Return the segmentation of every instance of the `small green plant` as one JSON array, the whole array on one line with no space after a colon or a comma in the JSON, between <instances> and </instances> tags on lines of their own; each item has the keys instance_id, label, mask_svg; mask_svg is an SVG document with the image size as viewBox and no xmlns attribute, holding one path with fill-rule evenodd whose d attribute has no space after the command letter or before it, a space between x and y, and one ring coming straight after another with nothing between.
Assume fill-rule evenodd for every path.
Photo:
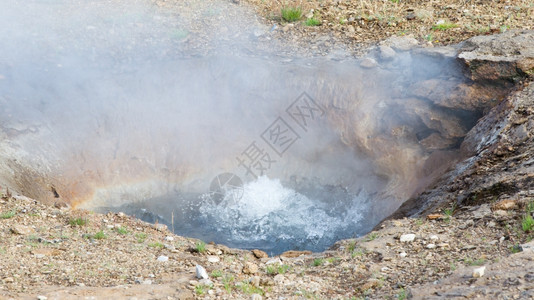
<instances>
[{"instance_id":1,"label":"small green plant","mask_svg":"<svg viewBox=\"0 0 534 300\"><path fill-rule=\"evenodd\" d=\"M231 275L224 275L222 279L224 289L229 293L231 293L233 287L234 277Z\"/></svg>"},{"instance_id":2,"label":"small green plant","mask_svg":"<svg viewBox=\"0 0 534 300\"><path fill-rule=\"evenodd\" d=\"M367 241L372 241L376 239L378 237L378 233L374 232L373 232L369 234L368 234L365 240L365 241L369 242Z\"/></svg>"},{"instance_id":3,"label":"small green plant","mask_svg":"<svg viewBox=\"0 0 534 300\"><path fill-rule=\"evenodd\" d=\"M126 235L130 232L127 229L127 228L120 226L122 227L115 228L116 232L121 235Z\"/></svg>"},{"instance_id":4,"label":"small green plant","mask_svg":"<svg viewBox=\"0 0 534 300\"><path fill-rule=\"evenodd\" d=\"M195 250L199 253L204 253L206 250L206 243L202 242L204 241L200 241L195 244Z\"/></svg>"},{"instance_id":5,"label":"small green plant","mask_svg":"<svg viewBox=\"0 0 534 300\"><path fill-rule=\"evenodd\" d=\"M424 36L424 39L427 41L431 42L435 39L434 38L432 34L427 34L429 35Z\"/></svg>"},{"instance_id":6,"label":"small green plant","mask_svg":"<svg viewBox=\"0 0 534 300\"><path fill-rule=\"evenodd\" d=\"M534 228L534 220L532 217L531 213L528 213L524 216L523 216L521 225L524 232L529 232L533 230Z\"/></svg>"},{"instance_id":7,"label":"small green plant","mask_svg":"<svg viewBox=\"0 0 534 300\"><path fill-rule=\"evenodd\" d=\"M285 7L281 9L282 18L286 21L289 22L294 22L300 20L302 16L302 11L300 7Z\"/></svg>"},{"instance_id":8,"label":"small green plant","mask_svg":"<svg viewBox=\"0 0 534 300\"><path fill-rule=\"evenodd\" d=\"M158 242L153 242L155 243L151 243L147 246L154 248L156 248L163 249L164 247L164 245L162 243Z\"/></svg>"},{"instance_id":9,"label":"small green plant","mask_svg":"<svg viewBox=\"0 0 534 300\"><path fill-rule=\"evenodd\" d=\"M424 221L422 218L417 218L416 221L416 225L419 226L423 225Z\"/></svg>"},{"instance_id":10,"label":"small green plant","mask_svg":"<svg viewBox=\"0 0 534 300\"><path fill-rule=\"evenodd\" d=\"M447 22L442 22L444 23L437 24L433 26L432 25L432 30L437 30L444 31L449 29L458 27L458 25L453 23Z\"/></svg>"},{"instance_id":11,"label":"small green plant","mask_svg":"<svg viewBox=\"0 0 534 300\"><path fill-rule=\"evenodd\" d=\"M14 210L0 214L0 218L3 219L8 219L14 217L16 214L15 210Z\"/></svg>"},{"instance_id":12,"label":"small green plant","mask_svg":"<svg viewBox=\"0 0 534 300\"><path fill-rule=\"evenodd\" d=\"M317 26L321 25L321 21L318 19L314 17L310 18L305 21L305 25L308 26Z\"/></svg>"},{"instance_id":13,"label":"small green plant","mask_svg":"<svg viewBox=\"0 0 534 300\"><path fill-rule=\"evenodd\" d=\"M357 256L363 256L364 252L363 250L356 250L351 253L351 257L354 258Z\"/></svg>"},{"instance_id":14,"label":"small green plant","mask_svg":"<svg viewBox=\"0 0 534 300\"><path fill-rule=\"evenodd\" d=\"M146 240L147 236L147 234L145 233L139 233L135 234L135 236L137 240L138 243L142 243Z\"/></svg>"},{"instance_id":15,"label":"small green plant","mask_svg":"<svg viewBox=\"0 0 534 300\"><path fill-rule=\"evenodd\" d=\"M272 264L271 264L266 267L266 272L271 275L274 274L284 274L288 271L290 267L288 265Z\"/></svg>"},{"instance_id":16,"label":"small green plant","mask_svg":"<svg viewBox=\"0 0 534 300\"><path fill-rule=\"evenodd\" d=\"M255 294L264 295L264 291L261 288L257 287L246 281L242 281L238 286L238 287L243 293L248 295Z\"/></svg>"},{"instance_id":17,"label":"small green plant","mask_svg":"<svg viewBox=\"0 0 534 300\"><path fill-rule=\"evenodd\" d=\"M481 266L485 264L486 260L484 259L478 259L474 260L470 258L468 258L464 259L464 261L467 265L472 266Z\"/></svg>"},{"instance_id":18,"label":"small green plant","mask_svg":"<svg viewBox=\"0 0 534 300\"><path fill-rule=\"evenodd\" d=\"M335 257L331 257L327 259L327 261L330 265L331 264L337 261L339 258Z\"/></svg>"},{"instance_id":19,"label":"small green plant","mask_svg":"<svg viewBox=\"0 0 534 300\"><path fill-rule=\"evenodd\" d=\"M206 293L207 291L211 289L211 287L210 285L200 284L195 286L195 291L197 295L202 295Z\"/></svg>"},{"instance_id":20,"label":"small green plant","mask_svg":"<svg viewBox=\"0 0 534 300\"><path fill-rule=\"evenodd\" d=\"M351 241L348 246L347 250L351 253L354 252L356 245L356 241Z\"/></svg>"},{"instance_id":21,"label":"small green plant","mask_svg":"<svg viewBox=\"0 0 534 300\"><path fill-rule=\"evenodd\" d=\"M517 244L510 247L510 252L513 253L517 253L521 252L521 248L519 244Z\"/></svg>"},{"instance_id":22,"label":"small green plant","mask_svg":"<svg viewBox=\"0 0 534 300\"><path fill-rule=\"evenodd\" d=\"M317 266L315 267L322 265L324 261L322 258L317 258L313 260L313 266Z\"/></svg>"},{"instance_id":23,"label":"small green plant","mask_svg":"<svg viewBox=\"0 0 534 300\"><path fill-rule=\"evenodd\" d=\"M218 278L223 276L223 275L221 270L214 270L213 272L212 270L211 276L214 278Z\"/></svg>"},{"instance_id":24,"label":"small green plant","mask_svg":"<svg viewBox=\"0 0 534 300\"><path fill-rule=\"evenodd\" d=\"M107 236L102 230L93 235L93 238L99 240L107 238Z\"/></svg>"},{"instance_id":25,"label":"small green plant","mask_svg":"<svg viewBox=\"0 0 534 300\"><path fill-rule=\"evenodd\" d=\"M455 262L451 262L449 266L451 271L455 271L457 267L456 266L454 263Z\"/></svg>"},{"instance_id":26,"label":"small green plant","mask_svg":"<svg viewBox=\"0 0 534 300\"><path fill-rule=\"evenodd\" d=\"M69 219L69 224L72 226L83 226L87 224L87 219L83 218L73 218Z\"/></svg>"}]
</instances>

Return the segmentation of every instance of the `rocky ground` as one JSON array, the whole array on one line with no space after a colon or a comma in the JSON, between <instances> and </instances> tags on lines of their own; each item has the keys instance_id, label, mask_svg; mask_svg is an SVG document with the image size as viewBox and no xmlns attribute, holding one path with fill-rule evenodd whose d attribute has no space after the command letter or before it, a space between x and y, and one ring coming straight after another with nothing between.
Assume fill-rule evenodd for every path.
<instances>
[{"instance_id":1,"label":"rocky ground","mask_svg":"<svg viewBox=\"0 0 534 300\"><path fill-rule=\"evenodd\" d=\"M532 69L532 48L525 49L522 59L512 57L509 46L499 50L503 56L494 64L490 63L496 56L480 52L477 57L486 56L486 60L472 59L468 53L482 44L495 45L491 40L466 45L463 58L475 80L504 80L516 83L512 94L495 107L468 134L461 148L472 157L445 176L431 189L405 204L392 220L385 221L372 232L359 239L339 241L330 250L320 253L288 252L276 257L268 257L264 252L239 250L174 235L165 226L148 224L120 213L104 215L45 204L0 188L0 299L263 299L431 299L438 298L533 299L534 281L534 219L533 137L534 120L532 108L534 86L528 77ZM228 3L242 6L253 5L266 19L258 21L259 28L274 28L268 35L258 34L257 39L277 39L294 42L289 46L303 53L329 53L337 47L357 53L369 45L392 35L413 35L422 46L455 43L471 36L533 27L533 5L527 1L500 1L493 4L460 1L422 2L399 1L307 2L303 4L303 16L300 21L291 23L281 20L279 14L281 3L270 1L251 1L247 3ZM316 17L322 25L309 27L301 22ZM172 7L174 1L155 1L160 8ZM192 40L190 47L201 47Z\"/></svg>"}]
</instances>

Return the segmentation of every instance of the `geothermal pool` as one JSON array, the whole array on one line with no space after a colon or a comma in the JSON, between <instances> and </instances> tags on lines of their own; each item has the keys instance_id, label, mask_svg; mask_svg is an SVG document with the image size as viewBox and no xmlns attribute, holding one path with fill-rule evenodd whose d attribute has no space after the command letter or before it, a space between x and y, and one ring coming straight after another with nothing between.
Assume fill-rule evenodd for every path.
<instances>
[{"instance_id":1,"label":"geothermal pool","mask_svg":"<svg viewBox=\"0 0 534 300\"><path fill-rule=\"evenodd\" d=\"M433 84L464 88L466 82L460 65L451 57L437 53L399 51L394 59L382 60L378 54L370 52L376 66L361 68L362 60L345 55L343 59L322 56L286 57L275 53L250 51L260 38L270 34L269 28L255 27L230 39L218 40L216 33L210 36L210 51L189 47L194 38L190 25L178 16L144 2L90 1L80 3L53 1L1 2L0 7L0 39L10 42L0 45L0 140L0 182L15 191L48 203L66 202L76 207L98 211L122 211L147 221L166 223L174 233L242 248L259 248L274 254L290 249L325 250L337 240L362 235L391 213L404 201L421 191L456 161L461 140L482 114L477 108L457 108L441 102L447 96L427 87Z\"/></svg>"}]
</instances>

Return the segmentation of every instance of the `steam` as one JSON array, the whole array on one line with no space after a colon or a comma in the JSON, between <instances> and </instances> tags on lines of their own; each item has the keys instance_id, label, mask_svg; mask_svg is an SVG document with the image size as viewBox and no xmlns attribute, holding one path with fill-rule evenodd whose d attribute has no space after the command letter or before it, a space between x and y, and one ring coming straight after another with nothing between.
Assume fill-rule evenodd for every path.
<instances>
[{"instance_id":1,"label":"steam","mask_svg":"<svg viewBox=\"0 0 534 300\"><path fill-rule=\"evenodd\" d=\"M417 188L427 154L413 137L399 136L392 138L389 131L409 121L420 127L421 120L400 114L390 99L406 96L409 84L443 73L453 78L462 77L457 71L429 58L421 64L420 58L409 53L399 54L396 60L373 70L361 69L356 59L337 61L322 57L290 58L279 57L277 51L285 48L272 37L268 27L257 22L251 13L239 7L216 1L196 11L183 3L160 8L146 1L6 1L0 3L0 98L0 181L15 190L46 201L62 200L81 207L93 209L105 207L111 209L152 208L168 222L168 206L189 223L199 219L212 228L224 228L231 232L232 242L238 246L250 236L250 223L260 228L257 239L265 242L280 233L280 224L295 214L297 221L281 231L300 231L292 240L323 239L317 250L338 238L363 232L391 212ZM242 201L217 205L209 201L209 186L214 177L225 172L236 174L245 182L245 193ZM278 118L282 118L300 137L282 154L275 152L261 136ZM247 173L236 159L254 142L274 160L259 180ZM286 111L303 93L323 111L302 128ZM306 243L291 244L286 247L306 247Z\"/></svg>"}]
</instances>

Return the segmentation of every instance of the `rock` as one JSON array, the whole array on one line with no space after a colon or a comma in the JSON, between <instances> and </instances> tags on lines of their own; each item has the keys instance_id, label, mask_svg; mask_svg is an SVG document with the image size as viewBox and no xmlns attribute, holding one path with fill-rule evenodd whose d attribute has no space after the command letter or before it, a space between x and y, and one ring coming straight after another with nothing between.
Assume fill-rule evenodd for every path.
<instances>
[{"instance_id":1,"label":"rock","mask_svg":"<svg viewBox=\"0 0 534 300\"><path fill-rule=\"evenodd\" d=\"M445 217L441 214L429 214L431 215L427 215L427 219L430 220L442 219Z\"/></svg>"},{"instance_id":2,"label":"rock","mask_svg":"<svg viewBox=\"0 0 534 300\"><path fill-rule=\"evenodd\" d=\"M370 68L374 68L378 66L378 64L375 59L369 58L364 58L360 63L360 67L370 69Z\"/></svg>"},{"instance_id":3,"label":"rock","mask_svg":"<svg viewBox=\"0 0 534 300\"><path fill-rule=\"evenodd\" d=\"M414 234L404 234L400 236L400 242L413 242L415 239L416 235Z\"/></svg>"},{"instance_id":4,"label":"rock","mask_svg":"<svg viewBox=\"0 0 534 300\"><path fill-rule=\"evenodd\" d=\"M32 250L31 253L35 255L35 256L39 258L39 257L52 256L56 256L61 254L61 251L57 249L45 248L37 248L39 249Z\"/></svg>"},{"instance_id":5,"label":"rock","mask_svg":"<svg viewBox=\"0 0 534 300\"><path fill-rule=\"evenodd\" d=\"M377 287L379 284L380 283L378 279L372 278L370 279L368 279L366 283L361 287L361 290L368 290Z\"/></svg>"},{"instance_id":6,"label":"rock","mask_svg":"<svg viewBox=\"0 0 534 300\"><path fill-rule=\"evenodd\" d=\"M151 285L152 284L152 280L148 279L147 280L143 280L141 283L141 284L146 285Z\"/></svg>"},{"instance_id":7,"label":"rock","mask_svg":"<svg viewBox=\"0 0 534 300\"><path fill-rule=\"evenodd\" d=\"M439 240L439 237L436 235L432 235L428 238L430 238L430 240L434 241Z\"/></svg>"},{"instance_id":8,"label":"rock","mask_svg":"<svg viewBox=\"0 0 534 300\"><path fill-rule=\"evenodd\" d=\"M172 242L170 241L174 241L174 237L170 236L166 236L165 239L165 241Z\"/></svg>"},{"instance_id":9,"label":"rock","mask_svg":"<svg viewBox=\"0 0 534 300\"><path fill-rule=\"evenodd\" d=\"M275 257L277 258L273 258L269 260L266 262L265 263L266 265L275 264L280 264L283 262L279 259L281 258Z\"/></svg>"},{"instance_id":10,"label":"rock","mask_svg":"<svg viewBox=\"0 0 534 300\"><path fill-rule=\"evenodd\" d=\"M273 279L276 284L283 284L284 280L285 280L285 276L281 274L277 274Z\"/></svg>"},{"instance_id":11,"label":"rock","mask_svg":"<svg viewBox=\"0 0 534 300\"><path fill-rule=\"evenodd\" d=\"M509 210L518 209L520 205L519 204L517 200L507 199L503 200L502 200L492 205L492 209L495 210Z\"/></svg>"},{"instance_id":12,"label":"rock","mask_svg":"<svg viewBox=\"0 0 534 300\"><path fill-rule=\"evenodd\" d=\"M251 251L255 257L259 259L263 258L267 258L269 257L267 253L263 251L258 249L255 249Z\"/></svg>"},{"instance_id":13,"label":"rock","mask_svg":"<svg viewBox=\"0 0 534 300\"><path fill-rule=\"evenodd\" d=\"M161 255L163 256L159 256L157 259L157 261L162 262L167 262L169 259L169 257L165 256Z\"/></svg>"},{"instance_id":14,"label":"rock","mask_svg":"<svg viewBox=\"0 0 534 300\"><path fill-rule=\"evenodd\" d=\"M211 255L207 257L208 262L212 263L216 263L220 261L220 258L217 256L215 256Z\"/></svg>"},{"instance_id":15,"label":"rock","mask_svg":"<svg viewBox=\"0 0 534 300\"><path fill-rule=\"evenodd\" d=\"M379 48L380 58L385 61L393 60L395 58L396 54L395 50L388 46L382 45L383 46L379 46Z\"/></svg>"},{"instance_id":16,"label":"rock","mask_svg":"<svg viewBox=\"0 0 534 300\"><path fill-rule=\"evenodd\" d=\"M473 218L476 219L481 219L492 214L489 204L483 204L471 213L473 213Z\"/></svg>"},{"instance_id":17,"label":"rock","mask_svg":"<svg viewBox=\"0 0 534 300\"><path fill-rule=\"evenodd\" d=\"M426 246L427 249L432 249L436 248L436 245L432 243L431 243L427 245Z\"/></svg>"},{"instance_id":18,"label":"rock","mask_svg":"<svg viewBox=\"0 0 534 300\"><path fill-rule=\"evenodd\" d=\"M252 294L251 296L251 300L262 300L262 296L258 294Z\"/></svg>"},{"instance_id":19,"label":"rock","mask_svg":"<svg viewBox=\"0 0 534 300\"><path fill-rule=\"evenodd\" d=\"M288 31L295 26L294 25L293 23L289 23L285 25L282 29L283 32L287 32Z\"/></svg>"},{"instance_id":20,"label":"rock","mask_svg":"<svg viewBox=\"0 0 534 300\"><path fill-rule=\"evenodd\" d=\"M245 274L254 274L258 272L258 266L255 264L251 262L245 262L242 273L243 272Z\"/></svg>"},{"instance_id":21,"label":"rock","mask_svg":"<svg viewBox=\"0 0 534 300\"><path fill-rule=\"evenodd\" d=\"M402 252L398 255L402 258L406 257L407 255L407 253L403 251L404 252Z\"/></svg>"},{"instance_id":22,"label":"rock","mask_svg":"<svg viewBox=\"0 0 534 300\"><path fill-rule=\"evenodd\" d=\"M412 36L414 35L408 35L404 36L392 36L388 38L384 41L380 43L381 45L388 46L395 50L406 51L407 51L417 46L420 43Z\"/></svg>"},{"instance_id":23,"label":"rock","mask_svg":"<svg viewBox=\"0 0 534 300\"><path fill-rule=\"evenodd\" d=\"M255 276L251 278L250 277L249 281L251 284L257 287L259 287L261 282L261 280L259 276Z\"/></svg>"},{"instance_id":24,"label":"rock","mask_svg":"<svg viewBox=\"0 0 534 300\"><path fill-rule=\"evenodd\" d=\"M209 279L201 279L199 282L199 284L209 286L210 286L214 283Z\"/></svg>"},{"instance_id":25,"label":"rock","mask_svg":"<svg viewBox=\"0 0 534 300\"><path fill-rule=\"evenodd\" d=\"M3 281L2 279L3 283L13 283L14 281L15 280L11 277L6 277L8 278L4 278Z\"/></svg>"},{"instance_id":26,"label":"rock","mask_svg":"<svg viewBox=\"0 0 534 300\"><path fill-rule=\"evenodd\" d=\"M526 252L534 252L534 241L529 242L524 244L521 244L520 247L521 251Z\"/></svg>"},{"instance_id":27,"label":"rock","mask_svg":"<svg viewBox=\"0 0 534 300\"><path fill-rule=\"evenodd\" d=\"M48 298L46 296L42 295L38 295L37 298L39 300L47 300Z\"/></svg>"},{"instance_id":28,"label":"rock","mask_svg":"<svg viewBox=\"0 0 534 300\"><path fill-rule=\"evenodd\" d=\"M34 233L35 231L32 227L21 225L15 225L11 228L11 232L18 235L28 235Z\"/></svg>"},{"instance_id":29,"label":"rock","mask_svg":"<svg viewBox=\"0 0 534 300\"><path fill-rule=\"evenodd\" d=\"M200 265L196 265L196 277L200 279L209 279L209 276L205 269Z\"/></svg>"},{"instance_id":30,"label":"rock","mask_svg":"<svg viewBox=\"0 0 534 300\"><path fill-rule=\"evenodd\" d=\"M473 270L473 272L472 276L475 278L479 278L483 276L485 271L486 266L482 266L482 267L477 268Z\"/></svg>"},{"instance_id":31,"label":"rock","mask_svg":"<svg viewBox=\"0 0 534 300\"><path fill-rule=\"evenodd\" d=\"M313 253L310 251L302 251L290 250L285 252L280 255L282 257L293 258L298 257L304 255L310 255Z\"/></svg>"},{"instance_id":32,"label":"rock","mask_svg":"<svg viewBox=\"0 0 534 300\"><path fill-rule=\"evenodd\" d=\"M152 227L157 230L163 232L168 230L168 229L167 225L159 223L155 223L157 224L153 224Z\"/></svg>"},{"instance_id":33,"label":"rock","mask_svg":"<svg viewBox=\"0 0 534 300\"><path fill-rule=\"evenodd\" d=\"M356 31L354 26L352 25L348 25L347 27L347 31L350 33L354 33Z\"/></svg>"},{"instance_id":34,"label":"rock","mask_svg":"<svg viewBox=\"0 0 534 300\"><path fill-rule=\"evenodd\" d=\"M464 62L469 67L471 79L477 81L491 80L492 81L514 81L521 77L532 76L534 71L534 36L534 31L525 30L521 31L515 30L510 30L501 34L493 35L483 35L474 37L469 39L462 44L458 51L458 58Z\"/></svg>"}]
</instances>

